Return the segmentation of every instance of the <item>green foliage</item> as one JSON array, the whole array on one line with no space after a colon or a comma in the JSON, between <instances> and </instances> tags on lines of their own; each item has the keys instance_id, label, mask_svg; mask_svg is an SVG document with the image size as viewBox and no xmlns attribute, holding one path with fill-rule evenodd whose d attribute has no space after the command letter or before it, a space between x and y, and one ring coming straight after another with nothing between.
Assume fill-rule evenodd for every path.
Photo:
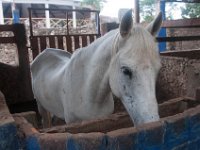
<instances>
[{"instance_id":1,"label":"green foliage","mask_svg":"<svg viewBox=\"0 0 200 150\"><path fill-rule=\"evenodd\" d=\"M166 19L169 20L174 20L174 12L175 12L179 9L181 8L179 8L177 3L167 3L170 5L168 5L170 9L167 11L166 9ZM167 8L167 5L166 6Z\"/></svg>"},{"instance_id":2,"label":"green foliage","mask_svg":"<svg viewBox=\"0 0 200 150\"><path fill-rule=\"evenodd\" d=\"M82 5L88 5L92 7L93 9L100 10L103 8L103 3L107 2L105 1L107 0L83 0L82 3Z\"/></svg>"},{"instance_id":3,"label":"green foliage","mask_svg":"<svg viewBox=\"0 0 200 150\"><path fill-rule=\"evenodd\" d=\"M181 14L183 18L196 18L200 17L200 4L195 3L197 4L192 3L188 3L184 6L186 7L181 7L182 14Z\"/></svg>"},{"instance_id":4,"label":"green foliage","mask_svg":"<svg viewBox=\"0 0 200 150\"><path fill-rule=\"evenodd\" d=\"M156 1L158 0L140 0L140 8L141 18L143 18L145 22L151 22L153 19L155 14L156 8Z\"/></svg>"}]
</instances>

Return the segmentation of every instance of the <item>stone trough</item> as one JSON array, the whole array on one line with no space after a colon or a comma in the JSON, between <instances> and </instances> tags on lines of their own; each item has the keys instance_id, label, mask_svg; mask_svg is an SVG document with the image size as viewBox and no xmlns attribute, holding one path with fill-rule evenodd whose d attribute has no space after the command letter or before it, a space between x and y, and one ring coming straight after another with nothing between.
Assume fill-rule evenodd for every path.
<instances>
[{"instance_id":1,"label":"stone trough","mask_svg":"<svg viewBox=\"0 0 200 150\"><path fill-rule=\"evenodd\" d=\"M75 123L67 125L61 125L46 129L38 129L37 118L35 112L17 113L19 114L10 115L7 107L3 98L0 99L1 108L1 122L5 122L0 127L1 133L0 131L1 136L0 149L6 149L4 148L12 149L49 150L47 149L58 150L64 149L71 150L94 150L98 149L105 150L111 150L122 149L126 150L131 149L142 150L149 149L147 150L166 149L183 149L200 150L200 97L198 96L199 90L197 90L197 99L181 97L167 101L159 105L159 112L161 117L160 121L146 124L136 127L134 127L127 113L125 112L119 112L104 118L88 121L84 121L80 123Z\"/></svg>"}]
</instances>

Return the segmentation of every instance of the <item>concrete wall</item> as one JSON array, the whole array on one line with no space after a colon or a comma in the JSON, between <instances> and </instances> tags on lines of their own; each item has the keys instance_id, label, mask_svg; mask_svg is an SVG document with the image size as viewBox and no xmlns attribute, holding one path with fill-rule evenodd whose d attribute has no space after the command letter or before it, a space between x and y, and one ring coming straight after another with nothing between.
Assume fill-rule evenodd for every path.
<instances>
[{"instance_id":1,"label":"concrete wall","mask_svg":"<svg viewBox=\"0 0 200 150\"><path fill-rule=\"evenodd\" d=\"M180 150L184 149L191 150L200 150L200 106L196 106L198 107L191 108L181 113L171 116L162 118L161 120L153 123L146 124L136 127L131 127L105 132L78 133L74 134L68 132L54 133L41 133L38 131L21 116L15 117L16 122L21 132L23 132L21 139L25 140L23 148L31 150L45 150L50 149L54 150L58 149L75 150L127 150L131 149L138 150ZM170 101L173 103L178 100L175 99Z\"/></svg>"},{"instance_id":2,"label":"concrete wall","mask_svg":"<svg viewBox=\"0 0 200 150\"><path fill-rule=\"evenodd\" d=\"M164 54L167 56L161 56L162 67L160 71L160 73L158 77L157 88L157 97L159 102L162 102L166 100L178 97L183 96L195 97L195 91L199 86L200 88L200 50L196 51L188 50L189 51L175 53L171 52L167 53ZM187 52L187 55L183 55L186 54Z\"/></svg>"}]
</instances>

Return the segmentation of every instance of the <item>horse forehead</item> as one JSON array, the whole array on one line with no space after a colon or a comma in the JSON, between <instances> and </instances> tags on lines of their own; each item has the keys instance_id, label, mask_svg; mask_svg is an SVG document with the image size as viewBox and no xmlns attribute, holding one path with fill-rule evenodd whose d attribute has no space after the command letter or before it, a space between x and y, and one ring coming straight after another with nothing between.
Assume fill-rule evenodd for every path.
<instances>
[{"instance_id":1,"label":"horse forehead","mask_svg":"<svg viewBox=\"0 0 200 150\"><path fill-rule=\"evenodd\" d=\"M151 58L157 57L158 51L157 43L155 42L155 38L152 36L151 36L149 32L144 29L140 27L138 27L133 30L131 34L128 39L127 37L125 44L123 40L122 41L122 43L124 43L122 48L124 51L124 53L132 57L136 56L137 57L145 57L147 56ZM119 43L120 45L121 43L121 42Z\"/></svg>"},{"instance_id":2,"label":"horse forehead","mask_svg":"<svg viewBox=\"0 0 200 150\"><path fill-rule=\"evenodd\" d=\"M154 68L157 70L161 67L161 64L159 54L155 52L155 54L151 54L151 56L148 52L147 54L143 53L129 53L131 54L125 53L121 55L119 60L121 65L124 66L130 66L128 67L138 70L136 69L142 70L146 70Z\"/></svg>"},{"instance_id":3,"label":"horse forehead","mask_svg":"<svg viewBox=\"0 0 200 150\"><path fill-rule=\"evenodd\" d=\"M125 51L120 54L121 55L120 57L122 62L126 64L134 64L139 65L137 64L146 66L149 65L154 65L158 64L159 66L160 62L160 60L159 53L155 50L157 49L150 50L152 51L139 49L137 50L133 50Z\"/></svg>"}]
</instances>

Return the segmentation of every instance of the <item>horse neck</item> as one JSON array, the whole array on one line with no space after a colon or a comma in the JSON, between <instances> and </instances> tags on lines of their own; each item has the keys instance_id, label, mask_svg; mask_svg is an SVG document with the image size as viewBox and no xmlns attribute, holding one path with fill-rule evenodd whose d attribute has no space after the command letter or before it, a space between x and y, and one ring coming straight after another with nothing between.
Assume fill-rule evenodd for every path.
<instances>
[{"instance_id":1,"label":"horse neck","mask_svg":"<svg viewBox=\"0 0 200 150\"><path fill-rule=\"evenodd\" d=\"M78 61L80 62L79 66L80 65L88 66L83 70L82 71L85 77L84 85L85 91L84 93L87 93L85 97L85 99L89 99L92 101L103 101L107 95L110 91L109 82L109 74L108 69L110 64L112 52L112 44L115 38L116 32L117 31L111 31L113 32L107 34L99 39L98 39L93 43L84 49L85 50L79 53L82 53L82 57Z\"/></svg>"}]
</instances>

